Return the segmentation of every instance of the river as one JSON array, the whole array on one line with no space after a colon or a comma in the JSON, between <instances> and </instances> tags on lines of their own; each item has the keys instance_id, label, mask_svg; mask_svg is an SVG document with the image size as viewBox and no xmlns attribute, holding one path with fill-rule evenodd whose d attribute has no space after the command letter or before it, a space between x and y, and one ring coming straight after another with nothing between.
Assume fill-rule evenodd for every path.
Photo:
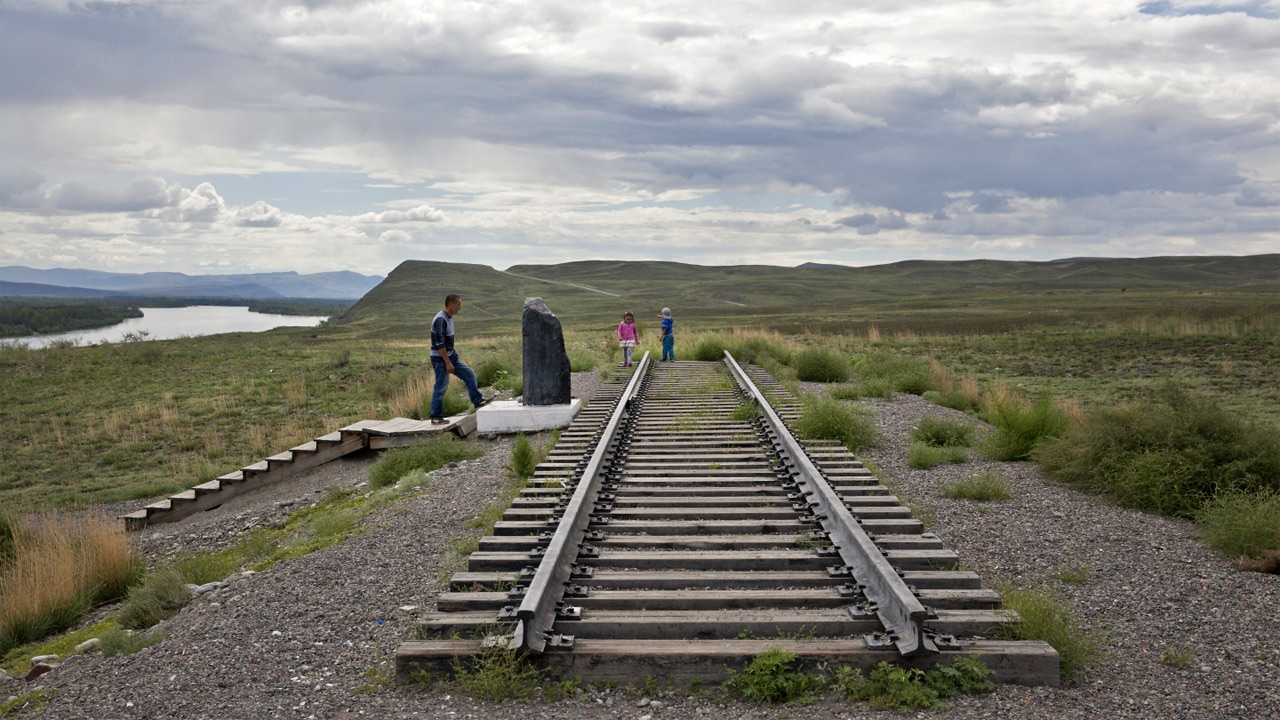
<instances>
[{"instance_id":1,"label":"river","mask_svg":"<svg viewBox=\"0 0 1280 720\"><path fill-rule=\"evenodd\" d=\"M0 340L0 343L23 344L32 348L41 348L61 340L70 340L79 345L90 345L105 342L119 342L127 336L133 339L159 340L235 332L259 332L285 326L314 326L325 320L326 316L300 316L258 313L250 312L247 307L209 306L191 306L176 308L139 308L144 316L140 318L132 318L108 327Z\"/></svg>"}]
</instances>

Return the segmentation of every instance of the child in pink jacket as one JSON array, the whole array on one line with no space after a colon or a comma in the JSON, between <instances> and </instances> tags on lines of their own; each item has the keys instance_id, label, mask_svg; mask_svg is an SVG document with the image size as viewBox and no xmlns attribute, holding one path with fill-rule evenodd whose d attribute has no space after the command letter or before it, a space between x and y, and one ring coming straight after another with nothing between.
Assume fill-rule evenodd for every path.
<instances>
[{"instance_id":1,"label":"child in pink jacket","mask_svg":"<svg viewBox=\"0 0 1280 720\"><path fill-rule=\"evenodd\" d=\"M617 332L621 347L623 351L624 362L623 367L630 367L632 364L632 355L638 339L637 329L633 313L626 312L621 323L619 324Z\"/></svg>"}]
</instances>

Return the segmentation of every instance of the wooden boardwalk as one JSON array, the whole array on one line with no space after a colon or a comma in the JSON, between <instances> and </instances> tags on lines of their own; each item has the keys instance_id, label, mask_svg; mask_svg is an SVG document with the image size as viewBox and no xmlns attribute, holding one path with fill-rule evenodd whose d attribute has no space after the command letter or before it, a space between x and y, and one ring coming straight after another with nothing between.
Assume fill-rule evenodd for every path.
<instances>
[{"instance_id":1,"label":"wooden boardwalk","mask_svg":"<svg viewBox=\"0 0 1280 720\"><path fill-rule=\"evenodd\" d=\"M382 449L415 444L428 435L449 431L463 438L475 432L476 420L474 413L449 417L445 425L432 425L429 421L399 417L386 420L366 419L352 424L303 444L188 489L122 517L128 530L141 530L149 524L178 521L195 513L216 508L233 498L256 489L291 478L325 463L363 449Z\"/></svg>"}]
</instances>

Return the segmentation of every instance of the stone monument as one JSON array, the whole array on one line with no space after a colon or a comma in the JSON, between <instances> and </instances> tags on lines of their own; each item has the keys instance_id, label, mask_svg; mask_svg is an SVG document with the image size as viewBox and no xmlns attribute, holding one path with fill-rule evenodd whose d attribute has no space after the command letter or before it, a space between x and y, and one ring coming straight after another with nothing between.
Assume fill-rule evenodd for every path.
<instances>
[{"instance_id":1,"label":"stone monument","mask_svg":"<svg viewBox=\"0 0 1280 720\"><path fill-rule=\"evenodd\" d=\"M581 400L571 397L571 371L560 322L540 298L529 298L525 301L522 319L523 353L523 397L519 400L494 402L476 412L478 434L526 432L568 427L581 408Z\"/></svg>"},{"instance_id":2,"label":"stone monument","mask_svg":"<svg viewBox=\"0 0 1280 720\"><path fill-rule=\"evenodd\" d=\"M523 397L525 406L543 406L568 404L571 400L571 375L570 362L565 349L562 328L559 320L546 306L541 298L529 298L525 300L522 321L523 349Z\"/></svg>"}]
</instances>

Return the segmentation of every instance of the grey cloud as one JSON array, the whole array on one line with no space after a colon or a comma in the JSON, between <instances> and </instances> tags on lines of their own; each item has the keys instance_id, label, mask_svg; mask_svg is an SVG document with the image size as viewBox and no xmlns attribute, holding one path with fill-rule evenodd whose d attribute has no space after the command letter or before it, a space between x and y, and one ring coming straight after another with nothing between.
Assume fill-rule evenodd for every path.
<instances>
[{"instance_id":1,"label":"grey cloud","mask_svg":"<svg viewBox=\"0 0 1280 720\"><path fill-rule=\"evenodd\" d=\"M876 220L876 215L869 213L863 213L846 217L839 220L838 223L847 227L858 228L873 225Z\"/></svg>"},{"instance_id":2,"label":"grey cloud","mask_svg":"<svg viewBox=\"0 0 1280 720\"><path fill-rule=\"evenodd\" d=\"M163 207L168 204L165 182L158 178L142 178L134 181L122 191L103 190L92 188L79 181L73 181L55 186L47 192L47 205L54 210L88 212L133 212Z\"/></svg>"},{"instance_id":3,"label":"grey cloud","mask_svg":"<svg viewBox=\"0 0 1280 720\"><path fill-rule=\"evenodd\" d=\"M44 201L44 194L39 191L45 180L44 176L29 168L21 167L0 169L0 207L9 208L32 208L39 207Z\"/></svg>"},{"instance_id":4,"label":"grey cloud","mask_svg":"<svg viewBox=\"0 0 1280 720\"><path fill-rule=\"evenodd\" d=\"M663 43L667 43L686 38L699 38L716 36L722 32L719 28L710 25L675 21L665 21L661 22L642 22L637 25L641 34Z\"/></svg>"},{"instance_id":5,"label":"grey cloud","mask_svg":"<svg viewBox=\"0 0 1280 720\"><path fill-rule=\"evenodd\" d=\"M1274 184L1270 187L1260 187L1258 183L1244 183L1235 199L1234 204L1245 207L1273 207L1280 206L1280 188Z\"/></svg>"}]
</instances>

